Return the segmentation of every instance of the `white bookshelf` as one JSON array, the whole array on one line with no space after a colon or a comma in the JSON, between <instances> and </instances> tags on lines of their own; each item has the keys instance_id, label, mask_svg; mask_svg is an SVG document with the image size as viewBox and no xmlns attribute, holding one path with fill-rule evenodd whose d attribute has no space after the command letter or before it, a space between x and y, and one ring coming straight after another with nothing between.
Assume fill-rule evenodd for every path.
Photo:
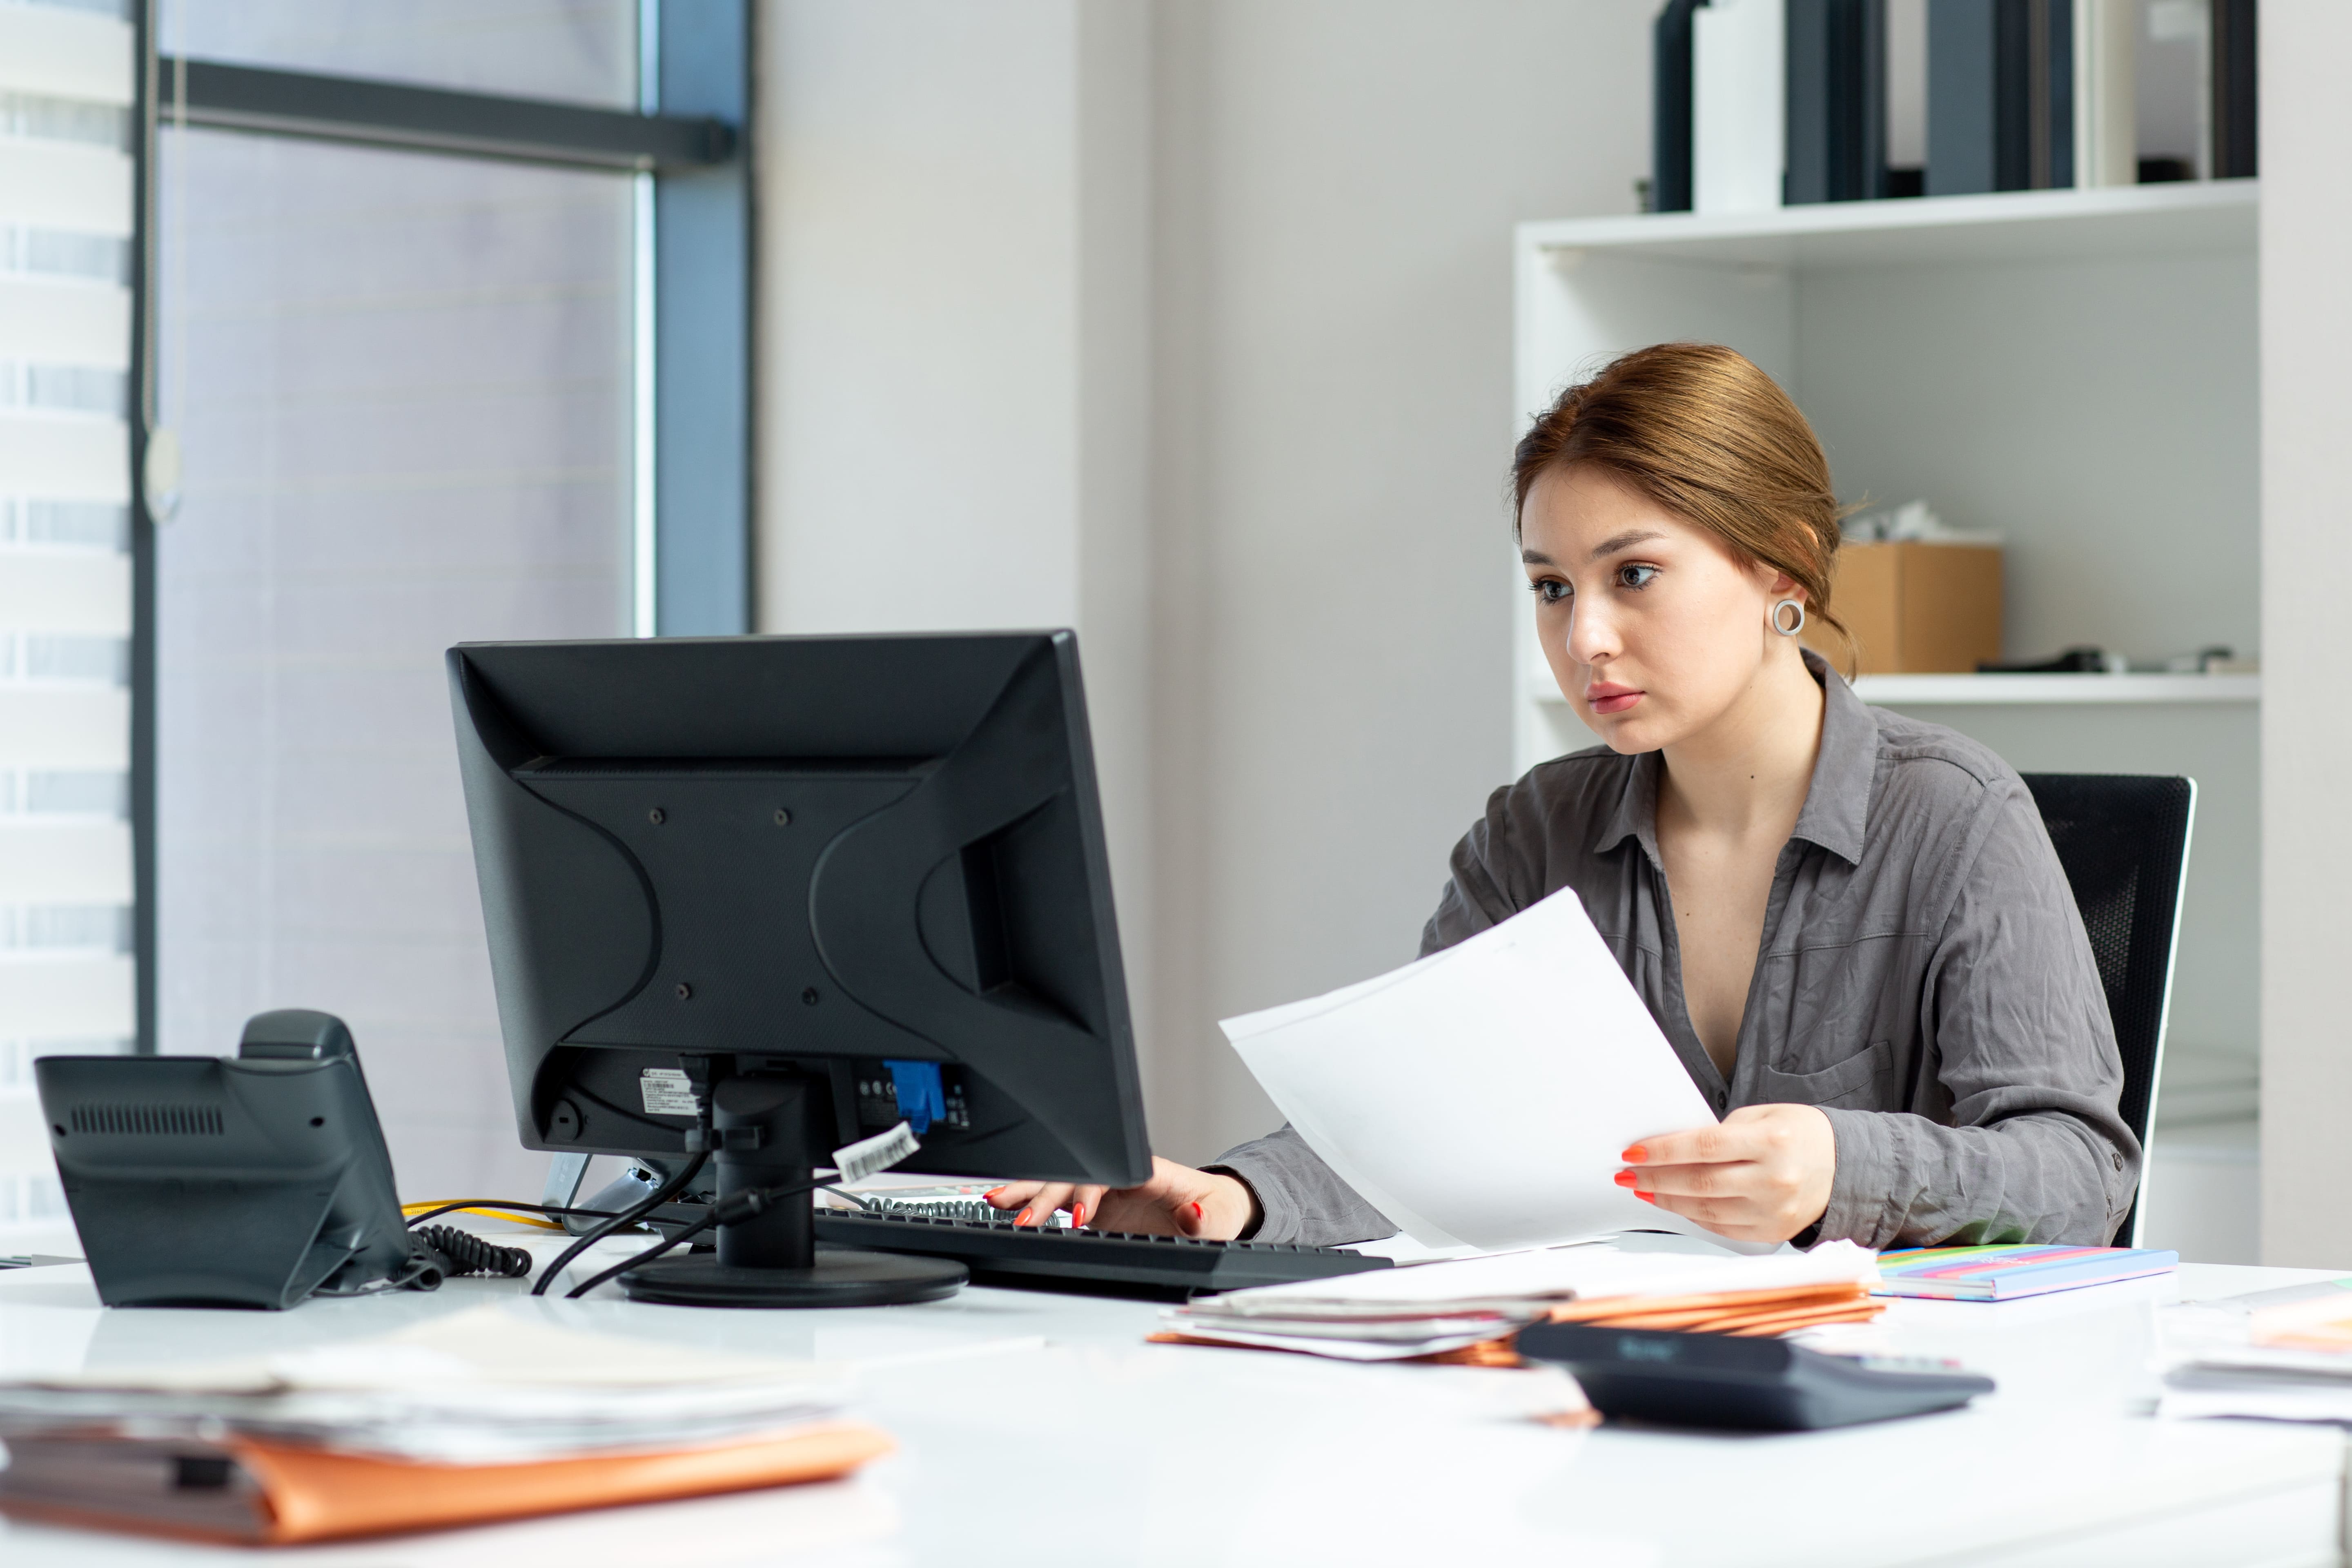
<instances>
[{"instance_id":1,"label":"white bookshelf","mask_svg":"<svg viewBox=\"0 0 2352 1568\"><path fill-rule=\"evenodd\" d=\"M1698 264L1802 268L2047 260L2111 256L2121 250L2163 253L2241 249L2253 245L2259 207L2258 182L2235 180L2095 189L2029 192L1826 204L1727 215L1680 213L1536 222L1519 226L1520 244L1558 265L1575 266L1579 251L1596 250Z\"/></svg>"},{"instance_id":2,"label":"white bookshelf","mask_svg":"<svg viewBox=\"0 0 2352 1568\"><path fill-rule=\"evenodd\" d=\"M2259 655L2258 535L2257 182L2227 182L1835 204L1736 215L1675 214L1526 223L1516 230L1517 411L1522 419L1620 352L1677 338L1725 342L1754 358L1790 392L1824 441L1843 500L1885 507L1924 498L1953 526L2005 536L2005 657L2039 658L2084 643L2148 660L2221 645ZM2252 675L1865 676L1864 699L1963 730L2026 771L2179 772L2199 778L2201 794L2167 1055L2252 1052L2256 1015L2260 677ZM1519 768L1594 742L1559 695L1534 642L1533 608L1515 563L1508 583L1521 637L1514 673L1515 745Z\"/></svg>"},{"instance_id":3,"label":"white bookshelf","mask_svg":"<svg viewBox=\"0 0 2352 1568\"><path fill-rule=\"evenodd\" d=\"M1879 706L2024 706L2147 704L2251 704L2260 702L2260 675L2141 674L1887 674L1861 676L1853 685L1863 700ZM1566 707L1566 700L1546 669L1527 677L1531 700L1540 705Z\"/></svg>"},{"instance_id":4,"label":"white bookshelf","mask_svg":"<svg viewBox=\"0 0 2352 1568\"><path fill-rule=\"evenodd\" d=\"M2261 684L2260 675L2138 674L2032 675L2028 674L1950 675L1890 674L1860 677L1854 686L1863 700L1880 706L1994 706L2258 703Z\"/></svg>"}]
</instances>

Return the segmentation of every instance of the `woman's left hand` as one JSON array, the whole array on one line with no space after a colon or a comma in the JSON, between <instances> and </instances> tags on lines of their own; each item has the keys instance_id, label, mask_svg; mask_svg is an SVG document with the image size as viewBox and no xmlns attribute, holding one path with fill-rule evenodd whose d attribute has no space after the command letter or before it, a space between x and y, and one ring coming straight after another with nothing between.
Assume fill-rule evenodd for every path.
<instances>
[{"instance_id":1,"label":"woman's left hand","mask_svg":"<svg viewBox=\"0 0 2352 1568\"><path fill-rule=\"evenodd\" d=\"M1779 1103L1737 1108L1716 1126L1648 1138L1622 1152L1627 1166L1614 1180L1646 1200L1735 1240L1776 1243L1787 1240L1820 1219L1827 1207L1835 1167L1835 1137L1830 1120L1815 1106Z\"/></svg>"}]
</instances>

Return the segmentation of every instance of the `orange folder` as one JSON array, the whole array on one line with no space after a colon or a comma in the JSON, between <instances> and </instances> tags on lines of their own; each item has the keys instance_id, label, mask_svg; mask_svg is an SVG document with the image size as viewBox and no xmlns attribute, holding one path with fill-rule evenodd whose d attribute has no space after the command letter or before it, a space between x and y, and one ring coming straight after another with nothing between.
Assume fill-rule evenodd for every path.
<instances>
[{"instance_id":1,"label":"orange folder","mask_svg":"<svg viewBox=\"0 0 2352 1568\"><path fill-rule=\"evenodd\" d=\"M0 1511L31 1520L242 1543L281 1544L444 1527L839 1478L895 1447L887 1434L860 1423L829 1423L725 1447L651 1453L605 1454L511 1464L454 1466L333 1452L236 1437L212 1443L126 1438L99 1434L12 1438L10 1469L0 1472ZM213 1467L189 1486L190 1464ZM153 1476L152 1488L131 1483L142 1473Z\"/></svg>"},{"instance_id":2,"label":"orange folder","mask_svg":"<svg viewBox=\"0 0 2352 1568\"><path fill-rule=\"evenodd\" d=\"M1549 1321L1630 1328L1674 1330L1758 1336L1826 1323L1869 1321L1885 1311L1885 1304L1871 1296L1866 1283L1837 1283L1748 1291L1722 1292L1671 1298L1617 1298L1564 1303L1549 1309Z\"/></svg>"}]
</instances>

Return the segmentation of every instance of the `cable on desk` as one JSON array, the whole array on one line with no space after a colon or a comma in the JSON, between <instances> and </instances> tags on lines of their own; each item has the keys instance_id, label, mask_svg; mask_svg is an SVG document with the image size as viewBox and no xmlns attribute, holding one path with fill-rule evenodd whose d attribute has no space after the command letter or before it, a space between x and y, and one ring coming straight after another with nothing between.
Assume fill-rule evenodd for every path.
<instances>
[{"instance_id":1,"label":"cable on desk","mask_svg":"<svg viewBox=\"0 0 2352 1568\"><path fill-rule=\"evenodd\" d=\"M850 1197L836 1186L818 1178L775 1187L742 1190L713 1204L700 1219L663 1241L597 1274L565 1294L567 1300L581 1298L597 1287L631 1269L653 1262L714 1225L724 1226L756 1216L779 1199L822 1190Z\"/></svg>"},{"instance_id":2,"label":"cable on desk","mask_svg":"<svg viewBox=\"0 0 2352 1568\"><path fill-rule=\"evenodd\" d=\"M503 1278L520 1278L530 1273L532 1259L527 1249L501 1246L453 1226L427 1226L414 1232L415 1239L425 1245L446 1277L481 1275Z\"/></svg>"},{"instance_id":3,"label":"cable on desk","mask_svg":"<svg viewBox=\"0 0 2352 1568\"><path fill-rule=\"evenodd\" d=\"M452 1212L481 1213L488 1217L511 1218L525 1224L541 1223L546 1228L562 1229L561 1225L531 1221L525 1215L590 1217L601 1219L616 1217L614 1212L488 1199L432 1200L401 1205L407 1226L412 1229L432 1219ZM497 1211L524 1211L523 1215L512 1215Z\"/></svg>"},{"instance_id":4,"label":"cable on desk","mask_svg":"<svg viewBox=\"0 0 2352 1568\"><path fill-rule=\"evenodd\" d=\"M581 1236L540 1275L530 1294L541 1297L566 1267L580 1255L614 1232L637 1221L673 1198L699 1173L710 1157L708 1149L696 1152L683 1168L652 1194L619 1215L609 1217Z\"/></svg>"}]
</instances>

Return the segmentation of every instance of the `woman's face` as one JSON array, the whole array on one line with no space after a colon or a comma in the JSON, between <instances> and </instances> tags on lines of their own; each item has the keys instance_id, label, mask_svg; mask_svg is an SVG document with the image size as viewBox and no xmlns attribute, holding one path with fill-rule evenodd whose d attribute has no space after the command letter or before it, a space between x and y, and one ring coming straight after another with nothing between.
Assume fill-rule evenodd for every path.
<instances>
[{"instance_id":1,"label":"woman's face","mask_svg":"<svg viewBox=\"0 0 2352 1568\"><path fill-rule=\"evenodd\" d=\"M1540 643L1560 688L1584 723L1619 753L1632 754L1675 745L1706 730L1748 693L1773 658L1794 656L1768 623L1774 601L1804 594L1771 567L1741 561L1713 534L1675 516L1601 468L1581 466L1544 471L1530 489L1520 519L1523 563L1535 596Z\"/></svg>"}]
</instances>

